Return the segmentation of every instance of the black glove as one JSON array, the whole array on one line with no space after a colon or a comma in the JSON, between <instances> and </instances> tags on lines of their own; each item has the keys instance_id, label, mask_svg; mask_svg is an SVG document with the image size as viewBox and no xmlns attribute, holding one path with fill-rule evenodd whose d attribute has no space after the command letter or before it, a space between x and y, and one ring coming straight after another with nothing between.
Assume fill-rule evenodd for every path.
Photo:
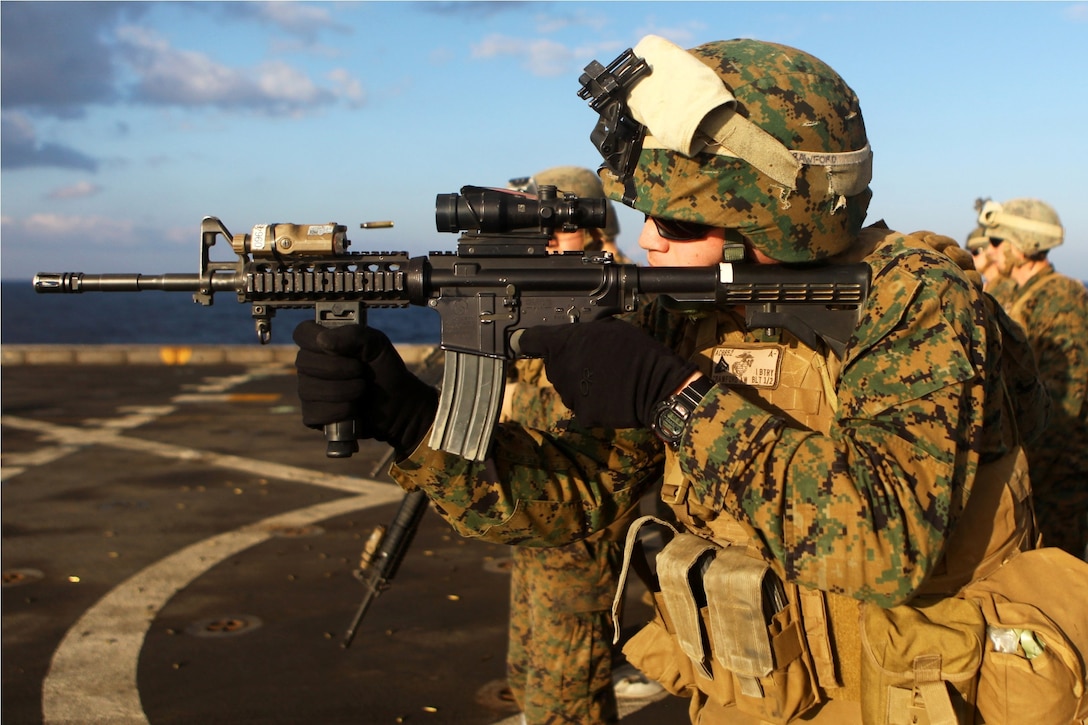
<instances>
[{"instance_id":1,"label":"black glove","mask_svg":"<svg viewBox=\"0 0 1088 725\"><path fill-rule=\"evenodd\" d=\"M302 404L303 423L309 427L320 428L326 424L354 419L356 438L372 438L391 444L401 458L412 451L424 437L433 422L437 407L437 391L424 383L408 370L394 346L381 331L357 325L327 328L306 320L295 328L293 338L299 349L296 358L299 396Z\"/></svg>"},{"instance_id":2,"label":"black glove","mask_svg":"<svg viewBox=\"0 0 1088 725\"><path fill-rule=\"evenodd\" d=\"M518 344L521 354L544 359L547 375L564 403L584 425L616 428L649 427L654 405L674 392L697 368L694 363L686 361L636 326L610 318L584 323L529 328L522 333Z\"/></svg>"}]
</instances>

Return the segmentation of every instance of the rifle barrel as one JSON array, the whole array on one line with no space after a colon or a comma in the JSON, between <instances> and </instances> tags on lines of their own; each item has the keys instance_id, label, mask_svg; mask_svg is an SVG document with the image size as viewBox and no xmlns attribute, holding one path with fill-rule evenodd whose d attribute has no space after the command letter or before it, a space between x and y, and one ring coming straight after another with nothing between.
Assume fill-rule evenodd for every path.
<instances>
[{"instance_id":1,"label":"rifle barrel","mask_svg":"<svg viewBox=\"0 0 1088 725\"><path fill-rule=\"evenodd\" d=\"M36 292L52 294L68 294L88 292L136 292L148 290L177 291L189 291L194 292L202 290L202 278L195 274L173 273L157 275L137 274L88 274L75 272L73 273L40 273L34 276L33 284ZM237 287L236 274L216 274L211 277L211 286L213 291L235 291Z\"/></svg>"}]
</instances>

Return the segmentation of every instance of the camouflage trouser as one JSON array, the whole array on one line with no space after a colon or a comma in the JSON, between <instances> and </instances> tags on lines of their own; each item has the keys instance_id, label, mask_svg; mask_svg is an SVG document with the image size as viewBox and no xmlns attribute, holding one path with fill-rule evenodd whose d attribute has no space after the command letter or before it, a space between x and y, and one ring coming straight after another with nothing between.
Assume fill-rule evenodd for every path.
<instances>
[{"instance_id":1,"label":"camouflage trouser","mask_svg":"<svg viewBox=\"0 0 1088 725\"><path fill-rule=\"evenodd\" d=\"M616 723L618 716L612 681L612 626L610 610L622 554L619 542L603 540L577 542L567 546L546 549L514 547L511 589L511 609L507 666L508 683L529 725Z\"/></svg>"}]
</instances>

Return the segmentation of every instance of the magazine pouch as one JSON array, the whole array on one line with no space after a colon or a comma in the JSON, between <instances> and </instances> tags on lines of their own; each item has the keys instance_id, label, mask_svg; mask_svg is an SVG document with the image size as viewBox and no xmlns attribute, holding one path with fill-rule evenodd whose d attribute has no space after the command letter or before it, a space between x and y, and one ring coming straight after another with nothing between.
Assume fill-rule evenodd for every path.
<instances>
[{"instance_id":1,"label":"magazine pouch","mask_svg":"<svg viewBox=\"0 0 1088 725\"><path fill-rule=\"evenodd\" d=\"M965 588L960 595L979 604L986 619L987 633L980 677L977 710L986 725L1015 725L1028 722L1041 724L1083 722L1088 716L1088 700L1085 696L1084 656L1088 646L1088 564L1057 548L1044 548L1019 554L992 575Z\"/></svg>"},{"instance_id":2,"label":"magazine pouch","mask_svg":"<svg viewBox=\"0 0 1088 725\"><path fill-rule=\"evenodd\" d=\"M730 546L720 550L704 578L708 604L707 621L713 648L715 683L719 696L732 691L738 709L768 723L785 723L822 701L815 685L815 672L799 618L797 602L787 600L783 584L762 559L756 558L744 547Z\"/></svg>"},{"instance_id":3,"label":"magazine pouch","mask_svg":"<svg viewBox=\"0 0 1088 725\"><path fill-rule=\"evenodd\" d=\"M864 607L862 613L862 646L861 697L864 722L876 725L972 725L986 628L981 609L976 603L957 598L943 598L927 602L916 601L913 606L902 605L886 609L869 604Z\"/></svg>"},{"instance_id":4,"label":"magazine pouch","mask_svg":"<svg viewBox=\"0 0 1088 725\"><path fill-rule=\"evenodd\" d=\"M768 723L786 723L821 701L796 604L788 600L782 583L762 559L754 557L744 546L719 547L712 542L689 534L678 534L656 557L661 590L654 595L658 616L627 643L623 650L629 662L675 695L691 695L696 688L721 706L731 705Z\"/></svg>"}]
</instances>

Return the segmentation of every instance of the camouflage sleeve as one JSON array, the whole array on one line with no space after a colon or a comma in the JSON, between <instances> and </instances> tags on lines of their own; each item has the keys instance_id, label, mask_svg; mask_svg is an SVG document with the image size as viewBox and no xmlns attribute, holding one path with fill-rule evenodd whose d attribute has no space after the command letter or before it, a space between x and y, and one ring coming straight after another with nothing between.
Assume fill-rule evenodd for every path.
<instances>
[{"instance_id":1,"label":"camouflage sleeve","mask_svg":"<svg viewBox=\"0 0 1088 725\"><path fill-rule=\"evenodd\" d=\"M516 366L519 372L518 381L508 387L506 392L510 399L510 420L527 426L544 430L553 430L564 421L569 420L572 415L548 380L544 370L543 359L524 359L516 361Z\"/></svg>"},{"instance_id":2,"label":"camouflage sleeve","mask_svg":"<svg viewBox=\"0 0 1088 725\"><path fill-rule=\"evenodd\" d=\"M660 478L664 458L660 440L647 430L584 430L572 424L551 433L515 424L502 424L497 429L489 458L477 463L430 448L424 443L408 458L394 465L390 474L405 490L424 489L438 511L460 535L499 543L538 546L564 545L598 532L632 511L642 494Z\"/></svg>"},{"instance_id":3,"label":"camouflage sleeve","mask_svg":"<svg viewBox=\"0 0 1088 725\"><path fill-rule=\"evenodd\" d=\"M1040 374L1053 402L1071 419L1081 418L1088 395L1088 291L1080 281L1058 274L1052 274L1042 280L1045 284L1045 294L1040 290L1032 296L1030 309L1026 310L1024 315L1031 329L1030 338Z\"/></svg>"},{"instance_id":4,"label":"camouflage sleeve","mask_svg":"<svg viewBox=\"0 0 1088 725\"><path fill-rule=\"evenodd\" d=\"M712 391L694 418L680 452L680 463L704 506L727 511L757 528L790 581L888 606L907 600L939 560L951 525L968 492L978 462L977 443L981 436L984 397L977 370L985 364L984 309L981 296L953 265L926 249L875 261L873 291L847 355L836 392L839 407L828 434L790 426L786 420L719 387Z\"/></svg>"},{"instance_id":5,"label":"camouflage sleeve","mask_svg":"<svg viewBox=\"0 0 1088 725\"><path fill-rule=\"evenodd\" d=\"M1011 318L995 298L986 292L984 302L993 318L1000 344L1003 391L1008 397L1015 417L1017 432L1023 442L1028 443L1037 439L1044 433L1051 416L1051 400L1037 365L1034 352L1022 326ZM992 418L999 413L991 408L983 427L990 430L996 430Z\"/></svg>"},{"instance_id":6,"label":"camouflage sleeve","mask_svg":"<svg viewBox=\"0 0 1088 725\"><path fill-rule=\"evenodd\" d=\"M1032 351L1022 327L1007 314L994 294L1003 294L1009 301L1015 297L1016 283L1004 276L989 286L994 292L983 292L983 302L986 308L988 357L1000 357L1002 376L992 376L984 382L987 399L1008 400L1014 411L1016 425L1003 429L1001 418L1006 415L1004 405L988 405L983 428L990 433L981 445L981 461L986 462L1003 456L1017 436L1026 441L1037 439L1047 425L1050 406L1048 393L1041 381ZM927 231L909 234L945 255L958 265L970 282L980 289L987 289L974 265L974 258L951 238Z\"/></svg>"},{"instance_id":7,"label":"camouflage sleeve","mask_svg":"<svg viewBox=\"0 0 1088 725\"><path fill-rule=\"evenodd\" d=\"M1015 281L1006 276L997 276L986 281L984 288L1000 304L1007 309L1012 305L1015 299L1017 286Z\"/></svg>"}]
</instances>

